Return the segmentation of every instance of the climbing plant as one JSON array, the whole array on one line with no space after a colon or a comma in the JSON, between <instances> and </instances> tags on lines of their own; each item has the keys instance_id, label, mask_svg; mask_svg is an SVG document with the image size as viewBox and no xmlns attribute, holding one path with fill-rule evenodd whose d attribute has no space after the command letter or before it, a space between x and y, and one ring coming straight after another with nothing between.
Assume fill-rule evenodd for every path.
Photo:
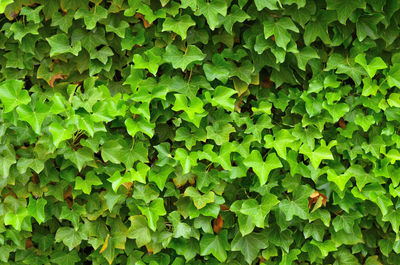
<instances>
[{"instance_id":1,"label":"climbing plant","mask_svg":"<svg viewBox=\"0 0 400 265\"><path fill-rule=\"evenodd\" d=\"M0 0L0 264L63 265L86 264L174 264L335 264L400 264L400 161L400 0L51 0Z\"/></svg>"}]
</instances>

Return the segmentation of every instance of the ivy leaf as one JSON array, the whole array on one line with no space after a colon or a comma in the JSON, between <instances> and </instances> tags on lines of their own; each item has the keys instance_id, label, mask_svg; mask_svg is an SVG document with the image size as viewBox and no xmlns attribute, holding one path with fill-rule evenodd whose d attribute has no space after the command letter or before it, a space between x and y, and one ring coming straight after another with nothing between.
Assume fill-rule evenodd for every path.
<instances>
[{"instance_id":1,"label":"ivy leaf","mask_svg":"<svg viewBox=\"0 0 400 265\"><path fill-rule=\"evenodd\" d=\"M232 112L234 111L235 99L232 99L231 96L237 93L236 91L228 87L223 86L219 86L215 88L212 99L209 93L207 91L205 95L209 102L211 102L212 106L220 106Z\"/></svg>"},{"instance_id":2,"label":"ivy leaf","mask_svg":"<svg viewBox=\"0 0 400 265\"><path fill-rule=\"evenodd\" d=\"M193 166L196 166L197 164L198 157L196 152L190 152L190 154L188 154L186 150L182 148L178 148L175 153L175 155L174 159L179 161L181 165L183 170L183 174L188 174Z\"/></svg>"},{"instance_id":3,"label":"ivy leaf","mask_svg":"<svg viewBox=\"0 0 400 265\"><path fill-rule=\"evenodd\" d=\"M337 16L340 23L345 24L347 20L357 8L364 9L366 8L366 4L365 1L361 0L348 1L344 0L337 0L339 1L333 0L327 0L327 10L336 10L337 12Z\"/></svg>"},{"instance_id":4,"label":"ivy leaf","mask_svg":"<svg viewBox=\"0 0 400 265\"><path fill-rule=\"evenodd\" d=\"M191 186L185 189L184 196L186 196L190 197L193 201L194 204L197 209L201 209L207 205L208 204L214 202L215 195L214 192L210 191L205 194L201 195L194 187Z\"/></svg>"},{"instance_id":5,"label":"ivy leaf","mask_svg":"<svg viewBox=\"0 0 400 265\"><path fill-rule=\"evenodd\" d=\"M68 10L68 12L66 14L62 14L58 12L54 14L54 15L51 22L51 26L58 27L63 31L63 32L68 33L69 28L72 26L73 22L74 14L72 11L73 10Z\"/></svg>"},{"instance_id":6,"label":"ivy leaf","mask_svg":"<svg viewBox=\"0 0 400 265\"><path fill-rule=\"evenodd\" d=\"M136 215L135 216L131 216L129 219L131 223L131 225L127 233L127 237L129 238L136 239L136 244L139 248L151 242L151 235L150 230L148 227L146 218L144 216Z\"/></svg>"},{"instance_id":7,"label":"ivy leaf","mask_svg":"<svg viewBox=\"0 0 400 265\"><path fill-rule=\"evenodd\" d=\"M386 69L387 67L386 63L380 57L376 57L371 60L369 64L368 64L364 54L358 54L355 58L355 62L361 65L367 72L371 79L372 78L373 78L378 70L382 69Z\"/></svg>"},{"instance_id":8,"label":"ivy leaf","mask_svg":"<svg viewBox=\"0 0 400 265\"><path fill-rule=\"evenodd\" d=\"M41 18L40 17L40 12L43 8L43 6L39 6L34 9L33 9L29 7L22 7L21 10L20 14L26 16L26 20L29 21L31 21L35 23L40 23Z\"/></svg>"},{"instance_id":9,"label":"ivy leaf","mask_svg":"<svg viewBox=\"0 0 400 265\"><path fill-rule=\"evenodd\" d=\"M0 0L0 13L3 14L5 10L5 9L8 5L13 3L13 0Z\"/></svg>"},{"instance_id":10,"label":"ivy leaf","mask_svg":"<svg viewBox=\"0 0 400 265\"><path fill-rule=\"evenodd\" d=\"M195 11L195 15L199 16L200 15L204 15L211 30L213 30L219 25L218 14L219 14L225 17L227 13L227 9L228 7L226 2L222 0L213 0L209 2L207 2L203 0L198 0L200 1L197 1L198 8L196 12Z\"/></svg>"},{"instance_id":11,"label":"ivy leaf","mask_svg":"<svg viewBox=\"0 0 400 265\"><path fill-rule=\"evenodd\" d=\"M332 154L330 150L333 146L337 144L337 142L335 141L331 141L327 147L325 140L321 140L321 144L318 148L313 151L311 149L309 145L307 144L303 144L300 148L299 152L306 155L310 160L314 168L318 168L322 160L326 159L328 160L332 160L334 159Z\"/></svg>"},{"instance_id":12,"label":"ivy leaf","mask_svg":"<svg viewBox=\"0 0 400 265\"><path fill-rule=\"evenodd\" d=\"M228 244L227 237L227 230L222 230L219 234L215 235L206 234L202 236L201 240L200 241L200 254L203 256L211 254L219 260L217 261L223 262L227 259L227 255L226 251L230 249L229 242Z\"/></svg>"},{"instance_id":13,"label":"ivy leaf","mask_svg":"<svg viewBox=\"0 0 400 265\"><path fill-rule=\"evenodd\" d=\"M237 233L231 243L231 250L234 251L241 251L247 263L250 264L256 259L258 254L259 254L260 250L265 249L269 245L267 239L264 234L260 233L252 233L248 235L244 236L243 236L239 233Z\"/></svg>"},{"instance_id":14,"label":"ivy leaf","mask_svg":"<svg viewBox=\"0 0 400 265\"><path fill-rule=\"evenodd\" d=\"M319 58L318 54L317 53L314 48L310 47L304 47L300 52L295 54L297 60L298 66L301 70L305 71L306 69L305 70L306 65L309 60Z\"/></svg>"},{"instance_id":15,"label":"ivy leaf","mask_svg":"<svg viewBox=\"0 0 400 265\"><path fill-rule=\"evenodd\" d=\"M81 235L71 227L59 227L57 231L55 237L56 242L61 242L61 241L68 247L70 251L81 243L82 239Z\"/></svg>"},{"instance_id":16,"label":"ivy leaf","mask_svg":"<svg viewBox=\"0 0 400 265\"><path fill-rule=\"evenodd\" d=\"M18 107L17 108L17 112L20 119L21 120L28 122L31 126L34 132L39 135L41 134L41 126L44 120L48 114L49 109L50 109L49 105L44 103L38 102L34 105L32 103L29 105L22 105Z\"/></svg>"},{"instance_id":17,"label":"ivy leaf","mask_svg":"<svg viewBox=\"0 0 400 265\"><path fill-rule=\"evenodd\" d=\"M30 215L35 218L38 223L40 224L44 221L46 217L44 209L47 202L44 198L40 198L36 200L30 195L29 198L29 203L27 208Z\"/></svg>"},{"instance_id":18,"label":"ivy leaf","mask_svg":"<svg viewBox=\"0 0 400 265\"><path fill-rule=\"evenodd\" d=\"M172 66L176 69L181 68L179 69L185 70L190 64L194 63L198 63L198 62L203 60L206 56L198 47L193 45L189 45L186 49L185 53L182 52L178 50L178 48L174 45L168 45L166 48L166 52L164 56L165 61L172 64Z\"/></svg>"},{"instance_id":19,"label":"ivy leaf","mask_svg":"<svg viewBox=\"0 0 400 265\"><path fill-rule=\"evenodd\" d=\"M108 14L107 10L100 5L97 5L89 11L88 9L81 8L77 10L74 16L74 19L78 19L83 18L86 26L86 29L91 30L95 28L96 27L96 23L102 19L106 19Z\"/></svg>"},{"instance_id":20,"label":"ivy leaf","mask_svg":"<svg viewBox=\"0 0 400 265\"><path fill-rule=\"evenodd\" d=\"M49 127L49 130L52 135L53 140L53 144L54 144L56 148L62 142L71 138L72 138L73 134L73 128L71 127L64 128L61 124L57 122L53 122Z\"/></svg>"},{"instance_id":21,"label":"ivy leaf","mask_svg":"<svg viewBox=\"0 0 400 265\"><path fill-rule=\"evenodd\" d=\"M217 145L222 145L227 142L229 142L229 135L234 132L235 132L235 128L229 123L224 123L214 121L216 122L213 122L212 126L207 126L206 128L207 134L207 138L210 139L214 140Z\"/></svg>"},{"instance_id":22,"label":"ivy leaf","mask_svg":"<svg viewBox=\"0 0 400 265\"><path fill-rule=\"evenodd\" d=\"M84 147L77 150L76 151L71 148L65 151L64 156L67 160L68 159L76 165L79 171L81 171L84 165L93 160L93 151L91 150L87 147Z\"/></svg>"},{"instance_id":23,"label":"ivy leaf","mask_svg":"<svg viewBox=\"0 0 400 265\"><path fill-rule=\"evenodd\" d=\"M151 74L156 75L157 72L159 67L163 62L163 54L161 49L157 47L154 47L144 52L144 56L142 55L136 54L133 56L134 68L137 69L148 69Z\"/></svg>"},{"instance_id":24,"label":"ivy leaf","mask_svg":"<svg viewBox=\"0 0 400 265\"><path fill-rule=\"evenodd\" d=\"M327 173L328 175L328 180L334 182L339 188L339 189L343 191L345 187L346 184L351 177L351 175L347 172L344 173L339 175L333 170L332 169L328 169Z\"/></svg>"},{"instance_id":25,"label":"ivy leaf","mask_svg":"<svg viewBox=\"0 0 400 265\"><path fill-rule=\"evenodd\" d=\"M162 198L157 198L151 202L149 206L142 206L138 205L138 207L142 213L145 217L146 215L149 228L153 231L156 231L156 228L157 222L160 216L166 215L166 212L164 206L164 202Z\"/></svg>"},{"instance_id":26,"label":"ivy leaf","mask_svg":"<svg viewBox=\"0 0 400 265\"><path fill-rule=\"evenodd\" d=\"M398 64L396 64L391 67L388 74L388 83L390 87L391 87L395 86L400 87L400 77L399 79L400 73L400 63Z\"/></svg>"},{"instance_id":27,"label":"ivy leaf","mask_svg":"<svg viewBox=\"0 0 400 265\"><path fill-rule=\"evenodd\" d=\"M294 191L293 192L293 199L291 200L286 200L288 199L283 200L279 203L279 207L281 211L285 214L286 218L286 221L291 221L293 218L293 216L297 216L302 219L304 220L308 218L308 204L309 202L308 197L312 194L313 190L308 186L304 185L299 185L301 186L296 187Z\"/></svg>"},{"instance_id":28,"label":"ivy leaf","mask_svg":"<svg viewBox=\"0 0 400 265\"><path fill-rule=\"evenodd\" d=\"M267 215L269 213L273 206L277 205L279 202L276 196L268 193L264 195L260 204L254 199L249 199L244 201L241 207L240 212L243 214L250 216L253 222L257 227L264 228L264 222Z\"/></svg>"},{"instance_id":29,"label":"ivy leaf","mask_svg":"<svg viewBox=\"0 0 400 265\"><path fill-rule=\"evenodd\" d=\"M298 249L292 249L287 253L283 252L282 259L279 265L287 265L294 264L292 263L298 259L298 255L300 255L301 251Z\"/></svg>"},{"instance_id":30,"label":"ivy leaf","mask_svg":"<svg viewBox=\"0 0 400 265\"><path fill-rule=\"evenodd\" d=\"M155 124L142 117L137 118L139 119L132 120L134 119L129 119L125 120L125 125L129 134L133 137L135 137L136 133L140 131L141 132L145 133L147 135L151 138L153 137L154 133Z\"/></svg>"},{"instance_id":31,"label":"ivy leaf","mask_svg":"<svg viewBox=\"0 0 400 265\"><path fill-rule=\"evenodd\" d=\"M330 22L335 20L336 19L332 19L332 14L327 12L329 12L330 11L323 12L325 11L321 11L317 17L311 21L308 22L305 27L304 36L303 34L304 43L306 46L310 46L310 44L314 42L318 37L322 40L323 43L328 45L332 42L329 35L328 30L328 26L327 26Z\"/></svg>"},{"instance_id":32,"label":"ivy leaf","mask_svg":"<svg viewBox=\"0 0 400 265\"><path fill-rule=\"evenodd\" d=\"M72 251L68 253L66 253L62 251L55 251L51 256L51 261L57 264L74 265L80 261L81 261L81 258L79 256L77 251L75 250Z\"/></svg>"},{"instance_id":33,"label":"ivy leaf","mask_svg":"<svg viewBox=\"0 0 400 265\"><path fill-rule=\"evenodd\" d=\"M357 37L359 41L363 41L367 36L374 40L378 39L379 37L377 25L383 18L384 20L384 16L380 14L373 14L371 15L363 16L358 19L356 23L356 25Z\"/></svg>"},{"instance_id":34,"label":"ivy leaf","mask_svg":"<svg viewBox=\"0 0 400 265\"><path fill-rule=\"evenodd\" d=\"M76 231L79 228L81 216L82 215L86 214L86 208L85 210L84 206L80 206L80 205L76 203L72 205L72 209L68 208L70 207L64 206L62 207L60 216L60 220L69 220L72 224Z\"/></svg>"},{"instance_id":35,"label":"ivy leaf","mask_svg":"<svg viewBox=\"0 0 400 265\"><path fill-rule=\"evenodd\" d=\"M270 10L278 10L278 9L277 5L279 1L277 0L255 0L254 2L258 11L260 11L266 8Z\"/></svg>"},{"instance_id":36,"label":"ivy leaf","mask_svg":"<svg viewBox=\"0 0 400 265\"><path fill-rule=\"evenodd\" d=\"M85 179L82 179L82 178L78 176L75 181L75 189L77 190L81 190L86 194L90 194L92 190L92 186L98 185L102 185L103 184L101 180L97 177L93 171L91 171L86 174Z\"/></svg>"},{"instance_id":37,"label":"ivy leaf","mask_svg":"<svg viewBox=\"0 0 400 265\"><path fill-rule=\"evenodd\" d=\"M243 162L247 167L251 167L255 173L258 177L260 182L260 185L263 185L267 182L270 171L274 169L280 168L283 166L282 165L278 157L277 157L275 153L269 153L264 163L261 155L259 151L255 150L254 149L251 153Z\"/></svg>"},{"instance_id":38,"label":"ivy leaf","mask_svg":"<svg viewBox=\"0 0 400 265\"><path fill-rule=\"evenodd\" d=\"M112 140L108 141L102 146L101 151L101 155L103 159L105 162L109 161L116 164L120 164L121 163L121 159L122 153L121 155L122 146L115 140Z\"/></svg>"},{"instance_id":39,"label":"ivy leaf","mask_svg":"<svg viewBox=\"0 0 400 265\"><path fill-rule=\"evenodd\" d=\"M223 22L225 30L230 34L232 34L232 28L234 24L238 22L241 23L250 18L250 16L238 6L237 5L233 5L230 9L230 13L224 18Z\"/></svg>"},{"instance_id":40,"label":"ivy leaf","mask_svg":"<svg viewBox=\"0 0 400 265\"><path fill-rule=\"evenodd\" d=\"M164 22L162 31L171 31L177 33L180 37L181 35L182 40L185 40L186 38L187 31L191 26L195 26L196 24L188 14L181 16L176 19L170 18L172 17L167 17Z\"/></svg>"},{"instance_id":41,"label":"ivy leaf","mask_svg":"<svg viewBox=\"0 0 400 265\"><path fill-rule=\"evenodd\" d=\"M291 39L291 36L288 30L295 32L299 32L298 28L296 26L291 19L287 17L282 17L284 18L281 18L277 21L268 21L268 20L263 22L265 39L267 39L272 36L274 36L276 41L277 46L282 48L286 51L287 46Z\"/></svg>"},{"instance_id":42,"label":"ivy leaf","mask_svg":"<svg viewBox=\"0 0 400 265\"><path fill-rule=\"evenodd\" d=\"M20 208L19 206L15 213L12 211L8 211L4 216L4 225L11 225L13 226L15 230L20 231L24 221L25 217L29 216L29 212L28 211L25 207L21 206Z\"/></svg>"},{"instance_id":43,"label":"ivy leaf","mask_svg":"<svg viewBox=\"0 0 400 265\"><path fill-rule=\"evenodd\" d=\"M399 231L400 221L400 213L397 211L392 209L384 216L383 216L382 220L385 221L389 221L391 224L393 230L397 235Z\"/></svg>"},{"instance_id":44,"label":"ivy leaf","mask_svg":"<svg viewBox=\"0 0 400 265\"><path fill-rule=\"evenodd\" d=\"M272 147L276 150L277 154L282 158L286 160L287 154L287 148L290 148L295 149L294 146L297 141L296 137L295 137L291 134L289 130L283 130L283 129L278 131L275 135L275 139L270 138L268 137L264 137L264 138L266 142L266 147L269 147L272 142Z\"/></svg>"},{"instance_id":45,"label":"ivy leaf","mask_svg":"<svg viewBox=\"0 0 400 265\"><path fill-rule=\"evenodd\" d=\"M20 105L24 105L28 104L31 100L31 99L27 90L23 90L22 88L24 87L24 82L19 80L5 80L7 81L3 81L0 85L0 99L4 106L4 112L7 113L11 111Z\"/></svg>"},{"instance_id":46,"label":"ivy leaf","mask_svg":"<svg viewBox=\"0 0 400 265\"><path fill-rule=\"evenodd\" d=\"M65 33L60 33L58 34L53 36L46 39L51 47L50 54L51 57L62 54L70 53L76 56L78 55L78 54L81 50L81 43L82 42L78 41L71 46L68 37Z\"/></svg>"},{"instance_id":47,"label":"ivy leaf","mask_svg":"<svg viewBox=\"0 0 400 265\"><path fill-rule=\"evenodd\" d=\"M23 38L28 34L37 35L39 34L38 30L40 26L39 24L35 24L29 23L27 25L23 25L20 21L19 23L13 23L10 28L10 32L11 30L14 34L14 39L19 41L21 43Z\"/></svg>"}]
</instances>

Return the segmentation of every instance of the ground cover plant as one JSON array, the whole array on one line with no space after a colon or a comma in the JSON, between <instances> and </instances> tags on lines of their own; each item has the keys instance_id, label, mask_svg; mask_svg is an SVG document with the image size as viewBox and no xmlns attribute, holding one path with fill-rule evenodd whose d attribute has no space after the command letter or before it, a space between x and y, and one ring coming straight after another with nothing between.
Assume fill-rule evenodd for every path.
<instances>
[{"instance_id":1,"label":"ground cover plant","mask_svg":"<svg viewBox=\"0 0 400 265\"><path fill-rule=\"evenodd\" d=\"M277 264L281 265L302 264L400 264L399 228L400 224L400 151L400 42L399 38L400 0L58 0L0 0L0 264L64 264L160 264Z\"/></svg>"}]
</instances>

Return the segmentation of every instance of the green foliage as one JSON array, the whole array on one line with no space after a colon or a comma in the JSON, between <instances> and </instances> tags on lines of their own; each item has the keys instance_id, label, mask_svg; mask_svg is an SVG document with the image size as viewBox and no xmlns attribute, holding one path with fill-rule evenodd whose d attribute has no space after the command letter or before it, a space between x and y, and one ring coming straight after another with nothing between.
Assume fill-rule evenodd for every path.
<instances>
[{"instance_id":1,"label":"green foliage","mask_svg":"<svg viewBox=\"0 0 400 265\"><path fill-rule=\"evenodd\" d=\"M400 264L400 37L400 4L397 0L86 0L0 0L0 265L35 264L117 264L140 265L258 264L279 265L304 264Z\"/></svg>"}]
</instances>

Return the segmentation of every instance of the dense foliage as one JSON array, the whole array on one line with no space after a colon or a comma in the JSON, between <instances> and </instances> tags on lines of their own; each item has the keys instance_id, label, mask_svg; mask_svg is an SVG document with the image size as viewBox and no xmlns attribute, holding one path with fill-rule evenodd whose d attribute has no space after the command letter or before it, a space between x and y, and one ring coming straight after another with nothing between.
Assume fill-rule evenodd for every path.
<instances>
[{"instance_id":1,"label":"dense foliage","mask_svg":"<svg viewBox=\"0 0 400 265\"><path fill-rule=\"evenodd\" d=\"M0 264L153 264L336 264L400 264L400 198L400 41L399 37L400 0L61 0L0 0Z\"/></svg>"}]
</instances>

